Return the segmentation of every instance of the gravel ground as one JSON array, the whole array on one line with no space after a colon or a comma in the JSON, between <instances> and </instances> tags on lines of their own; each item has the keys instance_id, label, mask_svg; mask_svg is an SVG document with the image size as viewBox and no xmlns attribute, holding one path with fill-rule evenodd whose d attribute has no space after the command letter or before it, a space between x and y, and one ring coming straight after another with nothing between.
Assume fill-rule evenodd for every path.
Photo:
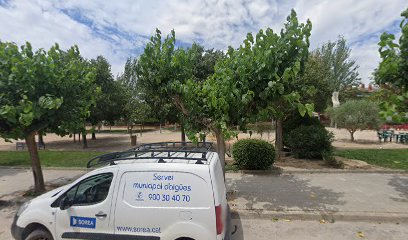
<instances>
[{"instance_id":1,"label":"gravel ground","mask_svg":"<svg viewBox=\"0 0 408 240\"><path fill-rule=\"evenodd\" d=\"M128 134L112 133L101 133L96 135L98 140L88 140L89 148L84 150L80 142L73 143L73 138L68 136L62 137L52 134L47 134L44 138L47 150L81 151L118 151L130 148L130 139ZM408 144L398 144L393 142L379 143L378 140L376 131L369 130L356 132L355 135L356 141L352 143L349 139L349 134L347 130L343 129L327 128L330 131L334 133L335 139L332 145L337 148L355 148L362 148L377 149L382 148L387 149L408 148ZM163 130L161 134L159 131L146 132L141 137L138 133L138 143L145 143L165 141L180 141L180 132L176 132L167 130ZM0 151L15 151L15 142L5 142L4 139L0 139ZM273 132L269 134L263 134L262 139L270 141L274 141L274 134ZM244 134L239 134L239 139L245 138L249 138L249 134ZM254 133L251 138L262 138L259 134ZM210 135L207 139L210 141L215 141L214 137ZM233 140L226 145L229 147ZM87 138L91 138L89 134Z\"/></svg>"}]
</instances>

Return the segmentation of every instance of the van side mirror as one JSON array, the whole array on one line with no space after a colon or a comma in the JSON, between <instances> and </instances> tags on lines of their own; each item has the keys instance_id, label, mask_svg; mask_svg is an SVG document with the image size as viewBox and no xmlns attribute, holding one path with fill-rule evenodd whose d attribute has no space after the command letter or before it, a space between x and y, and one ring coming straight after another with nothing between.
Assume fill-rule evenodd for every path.
<instances>
[{"instance_id":1,"label":"van side mirror","mask_svg":"<svg viewBox=\"0 0 408 240\"><path fill-rule=\"evenodd\" d=\"M72 206L72 202L68 199L69 198L65 196L65 197L62 198L60 202L59 207L61 210L65 210L71 207Z\"/></svg>"}]
</instances>

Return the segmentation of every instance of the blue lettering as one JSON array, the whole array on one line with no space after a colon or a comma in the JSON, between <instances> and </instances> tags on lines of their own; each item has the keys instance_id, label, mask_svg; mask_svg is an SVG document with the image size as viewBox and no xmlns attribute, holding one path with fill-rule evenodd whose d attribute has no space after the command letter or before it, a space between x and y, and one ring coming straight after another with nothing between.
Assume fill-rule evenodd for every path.
<instances>
[{"instance_id":1,"label":"blue lettering","mask_svg":"<svg viewBox=\"0 0 408 240\"><path fill-rule=\"evenodd\" d=\"M162 180L167 181L172 181L174 180L174 176L170 175L160 175L156 173L154 173L153 176L153 180L162 181Z\"/></svg>"}]
</instances>

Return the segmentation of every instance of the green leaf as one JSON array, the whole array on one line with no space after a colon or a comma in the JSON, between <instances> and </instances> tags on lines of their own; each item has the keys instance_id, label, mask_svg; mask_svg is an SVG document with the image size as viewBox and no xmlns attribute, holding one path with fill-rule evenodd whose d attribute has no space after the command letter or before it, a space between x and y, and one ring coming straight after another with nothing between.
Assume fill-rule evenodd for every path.
<instances>
[{"instance_id":1,"label":"green leaf","mask_svg":"<svg viewBox=\"0 0 408 240\"><path fill-rule=\"evenodd\" d=\"M34 117L32 112L28 113L24 113L20 114L19 121L22 125L26 127L30 126L32 122Z\"/></svg>"},{"instance_id":2,"label":"green leaf","mask_svg":"<svg viewBox=\"0 0 408 240\"><path fill-rule=\"evenodd\" d=\"M306 114L307 110L307 108L305 107L306 106L300 103L298 103L297 106L299 113L302 117Z\"/></svg>"},{"instance_id":3,"label":"green leaf","mask_svg":"<svg viewBox=\"0 0 408 240\"><path fill-rule=\"evenodd\" d=\"M314 110L314 105L312 102L311 104L307 103L306 105L305 103L305 107L307 110L307 112L310 117L312 117Z\"/></svg>"}]
</instances>

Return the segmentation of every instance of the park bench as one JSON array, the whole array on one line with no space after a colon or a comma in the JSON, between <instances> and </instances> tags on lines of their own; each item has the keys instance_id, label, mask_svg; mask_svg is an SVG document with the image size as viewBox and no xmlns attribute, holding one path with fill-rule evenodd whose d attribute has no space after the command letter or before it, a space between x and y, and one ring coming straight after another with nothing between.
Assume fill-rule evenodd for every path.
<instances>
[{"instance_id":1,"label":"park bench","mask_svg":"<svg viewBox=\"0 0 408 240\"><path fill-rule=\"evenodd\" d=\"M27 146L25 142L16 142L16 150L25 150L25 149ZM40 151L41 149L45 150L45 144L37 142L36 141L37 147Z\"/></svg>"},{"instance_id":2,"label":"park bench","mask_svg":"<svg viewBox=\"0 0 408 240\"><path fill-rule=\"evenodd\" d=\"M397 134L396 137L396 142L408 144L408 133L399 133L401 134Z\"/></svg>"},{"instance_id":3,"label":"park bench","mask_svg":"<svg viewBox=\"0 0 408 240\"><path fill-rule=\"evenodd\" d=\"M389 138L390 143L391 142L394 134L392 131L378 131L377 133L380 143L383 140L385 143Z\"/></svg>"}]
</instances>

